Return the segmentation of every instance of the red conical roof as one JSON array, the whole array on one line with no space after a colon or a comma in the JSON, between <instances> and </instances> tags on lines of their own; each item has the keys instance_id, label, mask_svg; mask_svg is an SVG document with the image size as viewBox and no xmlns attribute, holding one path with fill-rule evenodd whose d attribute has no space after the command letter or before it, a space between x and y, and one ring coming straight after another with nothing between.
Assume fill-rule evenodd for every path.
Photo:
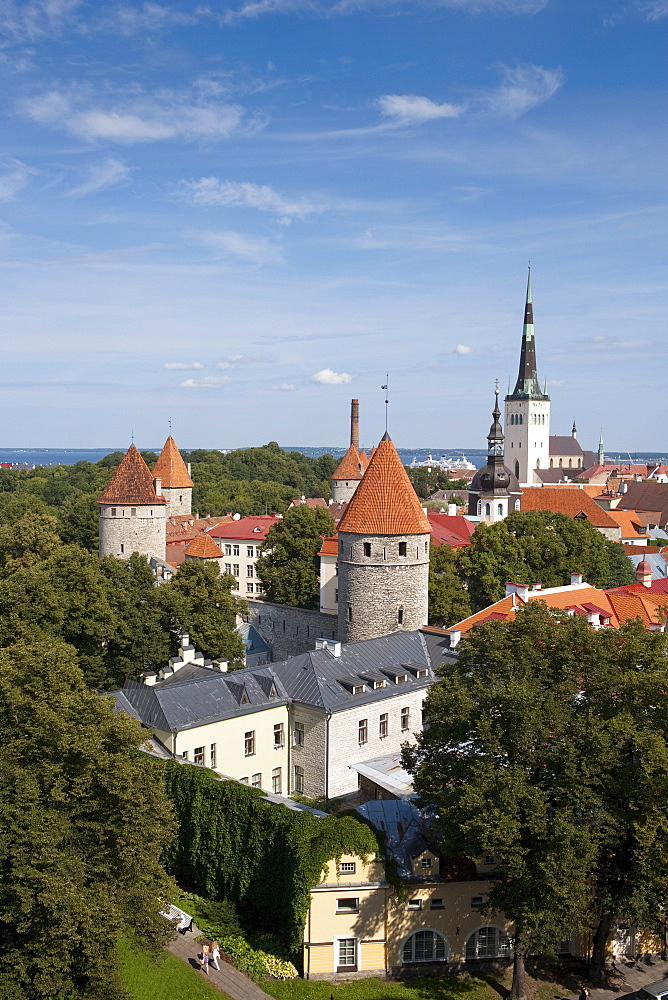
<instances>
[{"instance_id":1,"label":"red conical roof","mask_svg":"<svg viewBox=\"0 0 668 1000\"><path fill-rule=\"evenodd\" d=\"M159 457L153 469L153 478L161 477L162 486L166 488L191 488L193 484L187 468L171 434L167 440Z\"/></svg>"},{"instance_id":2,"label":"red conical roof","mask_svg":"<svg viewBox=\"0 0 668 1000\"><path fill-rule=\"evenodd\" d=\"M330 477L334 480L361 480L363 473L360 469L360 457L354 444L351 444L337 467Z\"/></svg>"},{"instance_id":3,"label":"red conical roof","mask_svg":"<svg viewBox=\"0 0 668 1000\"><path fill-rule=\"evenodd\" d=\"M396 535L429 534L432 529L394 445L387 433L375 450L360 484L357 488L338 527L339 532L349 532L367 535Z\"/></svg>"},{"instance_id":4,"label":"red conical roof","mask_svg":"<svg viewBox=\"0 0 668 1000\"><path fill-rule=\"evenodd\" d=\"M222 558L223 552L213 539L207 533L202 533L195 538L185 549L185 555L189 557L205 558Z\"/></svg>"},{"instance_id":5,"label":"red conical roof","mask_svg":"<svg viewBox=\"0 0 668 1000\"><path fill-rule=\"evenodd\" d=\"M156 496L153 483L153 476L137 448L132 444L97 501L102 504L128 504L145 505L166 504L165 498Z\"/></svg>"}]
</instances>

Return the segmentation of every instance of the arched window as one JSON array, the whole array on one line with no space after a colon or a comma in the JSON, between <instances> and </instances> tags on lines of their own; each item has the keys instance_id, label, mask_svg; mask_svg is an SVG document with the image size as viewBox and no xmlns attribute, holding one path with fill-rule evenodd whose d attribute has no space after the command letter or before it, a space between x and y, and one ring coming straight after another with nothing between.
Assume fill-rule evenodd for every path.
<instances>
[{"instance_id":1,"label":"arched window","mask_svg":"<svg viewBox=\"0 0 668 1000\"><path fill-rule=\"evenodd\" d=\"M519 461L515 461L515 477L519 479L520 470L519 465Z\"/></svg>"},{"instance_id":2,"label":"arched window","mask_svg":"<svg viewBox=\"0 0 668 1000\"><path fill-rule=\"evenodd\" d=\"M491 506L489 503L485 505L485 515L490 517L491 513Z\"/></svg>"},{"instance_id":3,"label":"arched window","mask_svg":"<svg viewBox=\"0 0 668 1000\"><path fill-rule=\"evenodd\" d=\"M480 928L469 936L466 943L465 954L466 960L507 957L511 954L511 943L504 931L492 925L488 925Z\"/></svg>"},{"instance_id":4,"label":"arched window","mask_svg":"<svg viewBox=\"0 0 668 1000\"><path fill-rule=\"evenodd\" d=\"M497 508L497 512L498 516L502 516L503 514L503 505L498 503Z\"/></svg>"},{"instance_id":5,"label":"arched window","mask_svg":"<svg viewBox=\"0 0 668 1000\"><path fill-rule=\"evenodd\" d=\"M572 468L572 458L569 458L569 468Z\"/></svg>"},{"instance_id":6,"label":"arched window","mask_svg":"<svg viewBox=\"0 0 668 1000\"><path fill-rule=\"evenodd\" d=\"M522 424L523 422L523 416L521 413L519 416L519 423Z\"/></svg>"},{"instance_id":7,"label":"arched window","mask_svg":"<svg viewBox=\"0 0 668 1000\"><path fill-rule=\"evenodd\" d=\"M520 499L516 499L515 501L515 505L514 507L515 511L519 511L520 509Z\"/></svg>"},{"instance_id":8,"label":"arched window","mask_svg":"<svg viewBox=\"0 0 668 1000\"><path fill-rule=\"evenodd\" d=\"M552 457L550 460L550 468L553 468L554 464L554 461Z\"/></svg>"},{"instance_id":9,"label":"arched window","mask_svg":"<svg viewBox=\"0 0 668 1000\"><path fill-rule=\"evenodd\" d=\"M540 468L540 460L538 457L536 464L536 468Z\"/></svg>"},{"instance_id":10,"label":"arched window","mask_svg":"<svg viewBox=\"0 0 668 1000\"><path fill-rule=\"evenodd\" d=\"M420 962L435 962L448 961L450 954L450 948L448 943L440 933L430 930L421 930L410 936L404 943L402 955L402 960L404 964Z\"/></svg>"},{"instance_id":11,"label":"arched window","mask_svg":"<svg viewBox=\"0 0 668 1000\"><path fill-rule=\"evenodd\" d=\"M561 457L559 460L559 467L561 468L563 465L563 461Z\"/></svg>"},{"instance_id":12,"label":"arched window","mask_svg":"<svg viewBox=\"0 0 668 1000\"><path fill-rule=\"evenodd\" d=\"M479 499L477 505L477 515L481 517L482 511L482 503Z\"/></svg>"}]
</instances>

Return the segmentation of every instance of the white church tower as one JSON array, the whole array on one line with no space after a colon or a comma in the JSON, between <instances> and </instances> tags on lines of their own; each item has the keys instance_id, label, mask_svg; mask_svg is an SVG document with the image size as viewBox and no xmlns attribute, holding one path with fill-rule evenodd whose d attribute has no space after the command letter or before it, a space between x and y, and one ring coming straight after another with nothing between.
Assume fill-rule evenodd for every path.
<instances>
[{"instance_id":1,"label":"white church tower","mask_svg":"<svg viewBox=\"0 0 668 1000\"><path fill-rule=\"evenodd\" d=\"M550 397L541 391L537 375L530 271L529 267L521 352L518 378L514 391L505 398L505 460L521 485L535 485L540 481L534 474L535 469L549 467Z\"/></svg>"}]
</instances>

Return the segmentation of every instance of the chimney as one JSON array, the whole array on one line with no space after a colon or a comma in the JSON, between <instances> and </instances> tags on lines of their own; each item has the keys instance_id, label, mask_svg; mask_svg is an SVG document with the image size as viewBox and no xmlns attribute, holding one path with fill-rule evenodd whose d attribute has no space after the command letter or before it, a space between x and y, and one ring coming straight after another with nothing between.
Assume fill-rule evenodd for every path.
<instances>
[{"instance_id":1,"label":"chimney","mask_svg":"<svg viewBox=\"0 0 668 1000\"><path fill-rule=\"evenodd\" d=\"M359 403L358 399L351 399L351 445L354 445L357 451L359 452Z\"/></svg>"},{"instance_id":2,"label":"chimney","mask_svg":"<svg viewBox=\"0 0 668 1000\"><path fill-rule=\"evenodd\" d=\"M447 510L448 516L456 516L458 511L458 506L454 503L449 503Z\"/></svg>"},{"instance_id":3,"label":"chimney","mask_svg":"<svg viewBox=\"0 0 668 1000\"><path fill-rule=\"evenodd\" d=\"M651 566L647 560L643 559L638 565L636 569L636 581L644 587L650 589L652 584L652 571Z\"/></svg>"},{"instance_id":4,"label":"chimney","mask_svg":"<svg viewBox=\"0 0 668 1000\"><path fill-rule=\"evenodd\" d=\"M452 629L449 633L449 648L454 650L459 643L461 639L461 630L456 629Z\"/></svg>"},{"instance_id":5,"label":"chimney","mask_svg":"<svg viewBox=\"0 0 668 1000\"><path fill-rule=\"evenodd\" d=\"M570 573L570 585L574 587L574 586L578 586L582 584L583 580L583 575L579 573Z\"/></svg>"},{"instance_id":6,"label":"chimney","mask_svg":"<svg viewBox=\"0 0 668 1000\"><path fill-rule=\"evenodd\" d=\"M154 484L154 492L159 498L162 494L162 477L155 477L153 482Z\"/></svg>"},{"instance_id":7,"label":"chimney","mask_svg":"<svg viewBox=\"0 0 668 1000\"><path fill-rule=\"evenodd\" d=\"M341 657L341 642L319 638L315 640L315 649L322 649L327 651L336 658Z\"/></svg>"},{"instance_id":8,"label":"chimney","mask_svg":"<svg viewBox=\"0 0 668 1000\"><path fill-rule=\"evenodd\" d=\"M189 461L187 464L187 471L189 476L191 476L191 464Z\"/></svg>"},{"instance_id":9,"label":"chimney","mask_svg":"<svg viewBox=\"0 0 668 1000\"><path fill-rule=\"evenodd\" d=\"M505 596L509 596L513 594L517 595L525 604L528 600L529 588L528 584L520 584L511 582L507 582L505 586Z\"/></svg>"}]
</instances>

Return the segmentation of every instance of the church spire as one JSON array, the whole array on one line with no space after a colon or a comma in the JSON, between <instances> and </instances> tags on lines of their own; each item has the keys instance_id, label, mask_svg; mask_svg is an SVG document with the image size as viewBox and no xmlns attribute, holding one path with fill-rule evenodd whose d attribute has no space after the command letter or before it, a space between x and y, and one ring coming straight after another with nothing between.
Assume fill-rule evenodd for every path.
<instances>
[{"instance_id":1,"label":"church spire","mask_svg":"<svg viewBox=\"0 0 668 1000\"><path fill-rule=\"evenodd\" d=\"M600 467L605 464L604 446L603 442L602 429L601 430L598 448L598 463Z\"/></svg>"},{"instance_id":2,"label":"church spire","mask_svg":"<svg viewBox=\"0 0 668 1000\"><path fill-rule=\"evenodd\" d=\"M529 265L521 351L518 379L512 395L506 398L519 399L548 400L548 396L541 390L537 374L531 282L531 269Z\"/></svg>"},{"instance_id":3,"label":"church spire","mask_svg":"<svg viewBox=\"0 0 668 1000\"><path fill-rule=\"evenodd\" d=\"M494 409L492 413L493 421L488 434L488 466L503 466L504 450L504 437L500 421L499 397L498 380L497 381L495 391L495 402Z\"/></svg>"}]
</instances>

